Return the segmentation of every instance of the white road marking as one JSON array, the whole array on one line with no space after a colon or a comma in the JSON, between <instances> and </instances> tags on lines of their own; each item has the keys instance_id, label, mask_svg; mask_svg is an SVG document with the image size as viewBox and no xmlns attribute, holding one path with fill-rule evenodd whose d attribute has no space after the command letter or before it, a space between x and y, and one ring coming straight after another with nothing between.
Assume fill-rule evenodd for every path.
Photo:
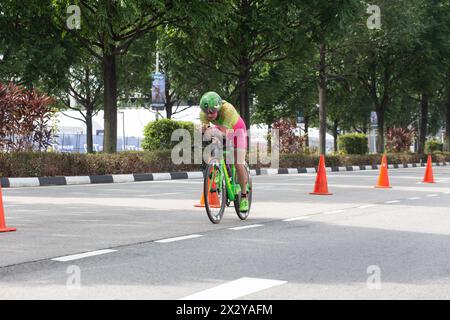
<instances>
[{"instance_id":1,"label":"white road marking","mask_svg":"<svg viewBox=\"0 0 450 320\"><path fill-rule=\"evenodd\" d=\"M436 197L439 195L435 194L429 194L431 195L427 195L427 197Z\"/></svg>"},{"instance_id":2,"label":"white road marking","mask_svg":"<svg viewBox=\"0 0 450 320\"><path fill-rule=\"evenodd\" d=\"M374 207L377 205L373 204L367 204L369 205L364 205L362 206L356 208L358 209L364 209L372 207Z\"/></svg>"},{"instance_id":3,"label":"white road marking","mask_svg":"<svg viewBox=\"0 0 450 320\"><path fill-rule=\"evenodd\" d=\"M387 201L384 203L388 204L399 203L402 201L398 200L393 200L391 201Z\"/></svg>"},{"instance_id":4,"label":"white road marking","mask_svg":"<svg viewBox=\"0 0 450 320\"><path fill-rule=\"evenodd\" d=\"M169 193L164 193L148 194L138 195L134 195L134 197L143 198L155 196L163 196L172 195L183 194L183 192L173 192Z\"/></svg>"},{"instance_id":5,"label":"white road marking","mask_svg":"<svg viewBox=\"0 0 450 320\"><path fill-rule=\"evenodd\" d=\"M52 237L70 237L72 238L83 237L79 235L63 234L51 234Z\"/></svg>"},{"instance_id":6,"label":"white road marking","mask_svg":"<svg viewBox=\"0 0 450 320\"><path fill-rule=\"evenodd\" d=\"M250 278L245 277L202 291L197 293L180 299L181 300L228 300L235 299L260 291L265 290L269 288L287 283L287 281L282 281L266 279Z\"/></svg>"},{"instance_id":7,"label":"white road marking","mask_svg":"<svg viewBox=\"0 0 450 320\"><path fill-rule=\"evenodd\" d=\"M172 238L164 239L155 241L155 242L160 243L167 243L179 241L185 240L202 237L203 235L194 234L192 235L184 236Z\"/></svg>"},{"instance_id":8,"label":"white road marking","mask_svg":"<svg viewBox=\"0 0 450 320\"><path fill-rule=\"evenodd\" d=\"M261 227L265 226L261 224L254 224L252 225L244 226L240 227L228 228L230 230L234 230L236 231L246 229Z\"/></svg>"},{"instance_id":9,"label":"white road marking","mask_svg":"<svg viewBox=\"0 0 450 320\"><path fill-rule=\"evenodd\" d=\"M335 211L330 211L322 213L325 215L329 215L333 214L342 213L345 211L343 210L333 210Z\"/></svg>"},{"instance_id":10,"label":"white road marking","mask_svg":"<svg viewBox=\"0 0 450 320\"><path fill-rule=\"evenodd\" d=\"M100 250L94 251L78 254L65 256L51 259L51 260L63 262L75 260L93 256L105 254L113 252L115 252L118 250L107 249L103 249L105 250Z\"/></svg>"},{"instance_id":11,"label":"white road marking","mask_svg":"<svg viewBox=\"0 0 450 320\"><path fill-rule=\"evenodd\" d=\"M302 220L310 218L309 216L299 216L301 217L297 217L285 219L282 221L288 222Z\"/></svg>"},{"instance_id":12,"label":"white road marking","mask_svg":"<svg viewBox=\"0 0 450 320\"><path fill-rule=\"evenodd\" d=\"M419 200L422 198L418 197L412 197L408 198L408 200Z\"/></svg>"}]
</instances>

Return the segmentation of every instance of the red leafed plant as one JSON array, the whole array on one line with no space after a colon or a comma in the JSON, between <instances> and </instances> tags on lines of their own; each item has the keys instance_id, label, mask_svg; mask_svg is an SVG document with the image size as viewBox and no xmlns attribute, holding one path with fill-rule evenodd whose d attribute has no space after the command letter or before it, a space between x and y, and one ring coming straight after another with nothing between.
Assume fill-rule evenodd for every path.
<instances>
[{"instance_id":1,"label":"red leafed plant","mask_svg":"<svg viewBox=\"0 0 450 320\"><path fill-rule=\"evenodd\" d=\"M279 147L280 153L289 153L298 152L302 150L304 143L304 138L300 136L296 133L297 127L295 119L287 119L283 118L275 121L272 126L272 129L277 129L279 137Z\"/></svg>"},{"instance_id":2,"label":"red leafed plant","mask_svg":"<svg viewBox=\"0 0 450 320\"><path fill-rule=\"evenodd\" d=\"M40 151L44 150L50 145L53 134L53 131L49 122L53 113L51 106L54 101L50 97L40 94L34 90L26 90L22 87L11 83L7 85L0 83L0 150L9 152L30 151L36 150Z\"/></svg>"},{"instance_id":3,"label":"red leafed plant","mask_svg":"<svg viewBox=\"0 0 450 320\"><path fill-rule=\"evenodd\" d=\"M403 152L408 151L413 142L415 135L415 130L411 128L392 127L387 130L386 137L386 147L388 151L393 152Z\"/></svg>"}]
</instances>

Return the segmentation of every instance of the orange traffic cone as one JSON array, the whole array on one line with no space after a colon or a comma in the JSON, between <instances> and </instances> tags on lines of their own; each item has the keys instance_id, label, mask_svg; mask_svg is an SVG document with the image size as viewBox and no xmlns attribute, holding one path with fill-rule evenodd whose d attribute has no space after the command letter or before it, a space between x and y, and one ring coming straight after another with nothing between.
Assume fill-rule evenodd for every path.
<instances>
[{"instance_id":1,"label":"orange traffic cone","mask_svg":"<svg viewBox=\"0 0 450 320\"><path fill-rule=\"evenodd\" d=\"M388 155L384 154L382 160L380 171L380 175L379 176L377 186L376 184L375 188L391 188L389 181L388 170L387 156Z\"/></svg>"},{"instance_id":2,"label":"orange traffic cone","mask_svg":"<svg viewBox=\"0 0 450 320\"><path fill-rule=\"evenodd\" d=\"M216 192L212 193L210 193L208 194L210 207L215 208L220 208L220 202L218 196ZM202 191L201 199L199 204L194 205L194 207L205 207L204 194ZM208 180L208 185L209 183L209 178Z\"/></svg>"},{"instance_id":3,"label":"orange traffic cone","mask_svg":"<svg viewBox=\"0 0 450 320\"><path fill-rule=\"evenodd\" d=\"M435 183L434 178L432 166L432 159L431 155L428 156L427 165L424 178L423 183Z\"/></svg>"},{"instance_id":4,"label":"orange traffic cone","mask_svg":"<svg viewBox=\"0 0 450 320\"><path fill-rule=\"evenodd\" d=\"M332 195L332 193L328 193L328 189L326 171L325 163L325 159L324 155L321 155L320 157L317 175L314 190L311 194L314 195Z\"/></svg>"},{"instance_id":5,"label":"orange traffic cone","mask_svg":"<svg viewBox=\"0 0 450 320\"><path fill-rule=\"evenodd\" d=\"M1 183L0 184L0 232L7 232L16 231L16 229L14 228L10 228L6 227L6 223L5 221L3 204L2 200L2 196Z\"/></svg>"},{"instance_id":6,"label":"orange traffic cone","mask_svg":"<svg viewBox=\"0 0 450 320\"><path fill-rule=\"evenodd\" d=\"M199 204L195 204L194 207L203 207L205 206L204 201L204 194L202 191L200 202Z\"/></svg>"}]
</instances>

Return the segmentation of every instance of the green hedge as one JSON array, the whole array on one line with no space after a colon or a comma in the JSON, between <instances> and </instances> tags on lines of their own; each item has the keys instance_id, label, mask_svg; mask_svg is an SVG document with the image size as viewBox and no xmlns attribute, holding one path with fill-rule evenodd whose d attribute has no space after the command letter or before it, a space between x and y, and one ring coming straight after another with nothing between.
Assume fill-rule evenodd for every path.
<instances>
[{"instance_id":1,"label":"green hedge","mask_svg":"<svg viewBox=\"0 0 450 320\"><path fill-rule=\"evenodd\" d=\"M355 133L351 134L347 134L339 136L338 145L339 150L346 154L351 154L360 155L367 154L369 150L368 149L368 137L364 134L360 134Z\"/></svg>"},{"instance_id":2,"label":"green hedge","mask_svg":"<svg viewBox=\"0 0 450 320\"><path fill-rule=\"evenodd\" d=\"M194 133L194 125L192 122L184 121L177 121L169 119L163 119L151 122L146 125L144 129L144 139L142 144L142 148L149 151L165 149L170 149L174 146L179 143L178 141L172 142L171 137L172 133L177 129L185 129L189 131L192 138Z\"/></svg>"},{"instance_id":3,"label":"green hedge","mask_svg":"<svg viewBox=\"0 0 450 320\"><path fill-rule=\"evenodd\" d=\"M68 176L91 175L144 173L161 172L190 171L200 170L200 165L176 165L171 162L171 150L156 150L158 151L138 152L123 152L115 154L106 154L102 153L94 154L66 153L54 153L50 152L34 153L0 153L0 177L32 177L55 176Z\"/></svg>"},{"instance_id":4,"label":"green hedge","mask_svg":"<svg viewBox=\"0 0 450 320\"><path fill-rule=\"evenodd\" d=\"M158 151L127 152L112 154L102 154L52 153L0 153L0 177L30 177L63 176L146 173L192 171L202 170L202 165L196 164L186 164L176 165L171 162L171 150L156 150ZM326 159L326 166L344 166L375 165L381 163L381 155L328 155ZM308 155L301 153L281 154L279 168L294 168L317 167L319 156ZM416 154L405 153L401 154L388 154L389 164L415 163L421 162L420 156ZM450 162L450 153L435 152L433 156L433 161L442 162ZM270 165L251 165L251 168L268 167ZM426 156L421 160L426 162Z\"/></svg>"}]
</instances>

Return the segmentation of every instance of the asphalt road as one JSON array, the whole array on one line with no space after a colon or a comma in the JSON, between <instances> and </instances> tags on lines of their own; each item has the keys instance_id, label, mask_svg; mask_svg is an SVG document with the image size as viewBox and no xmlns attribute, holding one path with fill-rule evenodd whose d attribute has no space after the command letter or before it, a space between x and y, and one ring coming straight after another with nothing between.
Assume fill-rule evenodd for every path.
<instances>
[{"instance_id":1,"label":"asphalt road","mask_svg":"<svg viewBox=\"0 0 450 320\"><path fill-rule=\"evenodd\" d=\"M450 299L450 167L434 167L437 184L421 184L424 168L393 169L389 171L392 189L375 189L378 171L327 173L331 196L315 196L311 194L316 174L254 176L254 200L249 220L240 222L232 208L228 208L221 223L217 226L210 223L203 208L193 208L200 201L202 180L181 180L95 185L4 189L3 194L7 225L18 229L14 233L0 233L0 299L292 299Z\"/></svg>"}]
</instances>

